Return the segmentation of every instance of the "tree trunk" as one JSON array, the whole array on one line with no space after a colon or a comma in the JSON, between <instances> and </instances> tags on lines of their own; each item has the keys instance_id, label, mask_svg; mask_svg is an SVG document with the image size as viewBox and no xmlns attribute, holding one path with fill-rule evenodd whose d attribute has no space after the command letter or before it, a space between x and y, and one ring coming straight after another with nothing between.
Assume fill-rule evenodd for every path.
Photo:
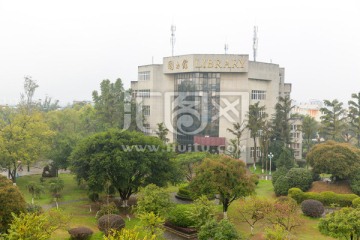
<instances>
[{"instance_id":1,"label":"tree trunk","mask_svg":"<svg viewBox=\"0 0 360 240\"><path fill-rule=\"evenodd\" d=\"M226 197L222 202L223 202L223 215L224 219L227 219L228 218L227 213L227 212L229 205L229 201Z\"/></svg>"},{"instance_id":2,"label":"tree trunk","mask_svg":"<svg viewBox=\"0 0 360 240\"><path fill-rule=\"evenodd\" d=\"M257 148L256 137L253 138L254 142L254 170L256 170L256 166L257 152Z\"/></svg>"}]
</instances>

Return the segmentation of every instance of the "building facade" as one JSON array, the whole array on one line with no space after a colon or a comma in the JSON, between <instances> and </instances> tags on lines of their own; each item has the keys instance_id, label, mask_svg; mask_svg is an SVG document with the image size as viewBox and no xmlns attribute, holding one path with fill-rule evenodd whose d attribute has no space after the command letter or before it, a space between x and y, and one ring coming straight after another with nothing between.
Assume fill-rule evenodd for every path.
<instances>
[{"instance_id":1,"label":"building facade","mask_svg":"<svg viewBox=\"0 0 360 240\"><path fill-rule=\"evenodd\" d=\"M138 102L142 107L146 120L143 128L150 134L155 134L158 123L164 123L169 130L168 137L171 142L176 142L182 151L196 147L196 139L209 138L215 141L201 141L205 142L222 142L229 143L230 139L236 138L226 129L233 128L233 123L241 123L246 120L249 106L259 101L261 106L265 105L267 113L271 116L274 112L274 107L279 96L291 95L291 84L284 82L285 76L285 70L276 64L249 61L249 55L215 54L193 54L170 57L165 57L162 64L147 65L138 67L138 81L131 81L131 87ZM252 163L255 151L249 131L245 130L240 140L241 152L241 158L248 163Z\"/></svg>"}]
</instances>

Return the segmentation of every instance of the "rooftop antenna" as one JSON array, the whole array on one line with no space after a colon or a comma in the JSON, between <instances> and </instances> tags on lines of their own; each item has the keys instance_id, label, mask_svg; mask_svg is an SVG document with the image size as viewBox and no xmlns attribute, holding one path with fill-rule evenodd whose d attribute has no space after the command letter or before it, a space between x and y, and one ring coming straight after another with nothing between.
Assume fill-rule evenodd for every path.
<instances>
[{"instance_id":1,"label":"rooftop antenna","mask_svg":"<svg viewBox=\"0 0 360 240\"><path fill-rule=\"evenodd\" d=\"M257 53L258 45L258 36L257 38L258 27L256 26L254 26L254 30L253 43L253 53L254 61L256 62Z\"/></svg>"},{"instance_id":2,"label":"rooftop antenna","mask_svg":"<svg viewBox=\"0 0 360 240\"><path fill-rule=\"evenodd\" d=\"M176 39L175 36L176 27L175 25L171 25L171 38L170 40L172 48L172 56L174 56L174 48Z\"/></svg>"},{"instance_id":3,"label":"rooftop antenna","mask_svg":"<svg viewBox=\"0 0 360 240\"><path fill-rule=\"evenodd\" d=\"M224 46L225 54L227 54L228 48L228 44L226 42Z\"/></svg>"}]
</instances>

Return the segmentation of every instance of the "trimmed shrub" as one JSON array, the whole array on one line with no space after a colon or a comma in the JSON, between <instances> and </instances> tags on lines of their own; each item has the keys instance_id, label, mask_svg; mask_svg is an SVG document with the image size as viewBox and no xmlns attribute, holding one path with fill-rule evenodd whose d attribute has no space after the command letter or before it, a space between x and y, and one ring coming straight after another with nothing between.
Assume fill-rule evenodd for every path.
<instances>
[{"instance_id":1,"label":"trimmed shrub","mask_svg":"<svg viewBox=\"0 0 360 240\"><path fill-rule=\"evenodd\" d=\"M311 199L307 199L309 200L304 200L301 204L301 208L304 215L315 218L317 218L321 217L325 210L323 205L320 201Z\"/></svg>"},{"instance_id":2,"label":"trimmed shrub","mask_svg":"<svg viewBox=\"0 0 360 240\"><path fill-rule=\"evenodd\" d=\"M111 214L106 214L108 215L104 215L98 219L98 226L99 230L103 232L107 236L111 229L118 230L119 230L125 227L125 222L119 215Z\"/></svg>"},{"instance_id":3,"label":"trimmed shrub","mask_svg":"<svg viewBox=\"0 0 360 240\"><path fill-rule=\"evenodd\" d=\"M274 185L274 191L277 196L282 196L287 195L288 191L290 187L288 179L286 176L280 176L276 181Z\"/></svg>"},{"instance_id":4,"label":"trimmed shrub","mask_svg":"<svg viewBox=\"0 0 360 240\"><path fill-rule=\"evenodd\" d=\"M274 186L277 180L280 176L285 176L287 173L288 171L289 170L284 167L282 167L278 168L274 173L273 171L272 178L272 183Z\"/></svg>"},{"instance_id":5,"label":"trimmed shrub","mask_svg":"<svg viewBox=\"0 0 360 240\"><path fill-rule=\"evenodd\" d=\"M86 227L79 227L68 230L68 231L71 237L70 239L73 240L85 240L90 239L90 238L93 233L94 232L90 229Z\"/></svg>"},{"instance_id":6,"label":"trimmed shrub","mask_svg":"<svg viewBox=\"0 0 360 240\"><path fill-rule=\"evenodd\" d=\"M189 187L190 186L187 185L179 187L179 189L176 195L178 198L186 200L193 200L192 196L191 195L191 191L190 193Z\"/></svg>"},{"instance_id":7,"label":"trimmed shrub","mask_svg":"<svg viewBox=\"0 0 360 240\"><path fill-rule=\"evenodd\" d=\"M193 205L187 204L179 204L169 211L167 219L171 224L181 227L190 227L196 225L196 223L189 213L192 212L193 208Z\"/></svg>"},{"instance_id":8,"label":"trimmed shrub","mask_svg":"<svg viewBox=\"0 0 360 240\"><path fill-rule=\"evenodd\" d=\"M355 208L360 208L360 197L356 198L352 201L352 207Z\"/></svg>"},{"instance_id":9,"label":"trimmed shrub","mask_svg":"<svg viewBox=\"0 0 360 240\"><path fill-rule=\"evenodd\" d=\"M213 219L212 219L202 226L198 234L198 239L201 240L206 240L210 239L219 240L238 240L243 238L237 233L237 232L233 224L229 221L225 219L223 219L219 222L217 222Z\"/></svg>"},{"instance_id":10,"label":"trimmed shrub","mask_svg":"<svg viewBox=\"0 0 360 240\"><path fill-rule=\"evenodd\" d=\"M290 197L291 197L297 201L297 203L300 203L305 200L310 199L317 200L321 202L326 206L330 206L334 204L338 205L341 207L348 207L352 205L352 201L356 198L359 197L355 194L337 194L333 192L327 191L321 193L309 192L304 192L297 188L290 188L288 192Z\"/></svg>"},{"instance_id":11,"label":"trimmed shrub","mask_svg":"<svg viewBox=\"0 0 360 240\"><path fill-rule=\"evenodd\" d=\"M103 216L109 214L115 214L115 215L120 213L117 207L114 202L110 202L112 203L106 204L101 206L99 211L96 214L95 218L98 219Z\"/></svg>"},{"instance_id":12,"label":"trimmed shrub","mask_svg":"<svg viewBox=\"0 0 360 240\"><path fill-rule=\"evenodd\" d=\"M309 170L302 168L293 168L291 169L290 169L286 175L286 176L288 179L289 186L290 188L295 187L299 188L303 191L307 191L310 188L313 181L313 177L311 172Z\"/></svg>"}]
</instances>

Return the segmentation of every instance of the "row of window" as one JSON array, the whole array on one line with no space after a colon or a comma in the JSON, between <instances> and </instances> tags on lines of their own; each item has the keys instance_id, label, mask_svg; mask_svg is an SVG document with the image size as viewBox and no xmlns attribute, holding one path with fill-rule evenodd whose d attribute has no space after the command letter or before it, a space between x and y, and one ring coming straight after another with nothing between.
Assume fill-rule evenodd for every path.
<instances>
[{"instance_id":1,"label":"row of window","mask_svg":"<svg viewBox=\"0 0 360 240\"><path fill-rule=\"evenodd\" d=\"M148 98L150 97L150 90L148 89L141 89L139 90L134 90L133 93L133 97L137 97Z\"/></svg>"}]
</instances>

